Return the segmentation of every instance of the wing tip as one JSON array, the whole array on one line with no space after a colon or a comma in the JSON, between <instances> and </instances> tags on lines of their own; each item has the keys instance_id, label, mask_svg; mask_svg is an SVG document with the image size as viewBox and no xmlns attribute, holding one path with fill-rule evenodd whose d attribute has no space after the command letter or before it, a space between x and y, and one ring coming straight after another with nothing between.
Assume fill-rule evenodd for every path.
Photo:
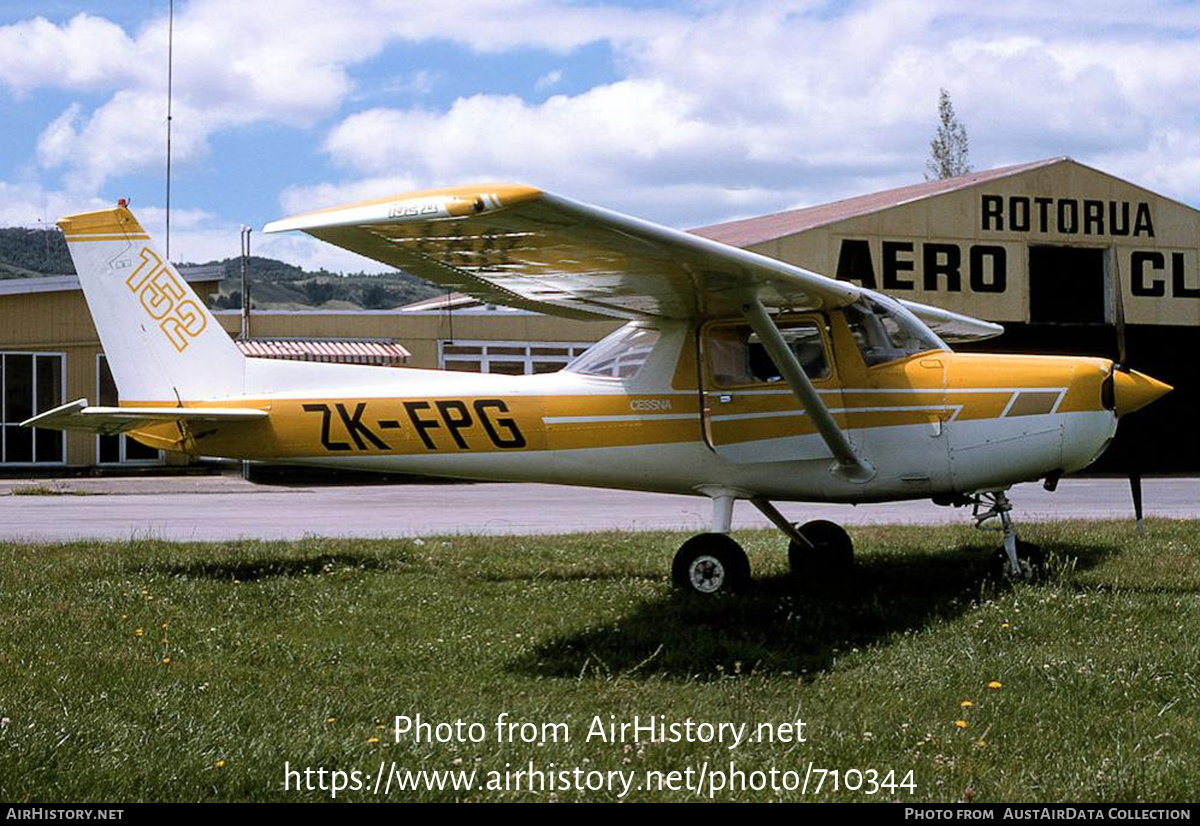
<instances>
[{"instance_id":1,"label":"wing tip","mask_svg":"<svg viewBox=\"0 0 1200 826\"><path fill-rule=\"evenodd\" d=\"M416 191L375 199L352 202L302 213L273 221L264 226L263 233L271 233L355 224L455 218L498 210L542 197L546 194L540 189L526 185L511 183L482 183L473 185Z\"/></svg>"}]
</instances>

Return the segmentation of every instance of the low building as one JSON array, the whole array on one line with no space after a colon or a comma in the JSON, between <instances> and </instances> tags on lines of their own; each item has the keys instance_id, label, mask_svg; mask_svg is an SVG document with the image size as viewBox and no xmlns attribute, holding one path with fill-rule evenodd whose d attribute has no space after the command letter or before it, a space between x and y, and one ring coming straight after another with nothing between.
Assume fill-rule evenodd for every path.
<instances>
[{"instance_id":1,"label":"low building","mask_svg":"<svg viewBox=\"0 0 1200 826\"><path fill-rule=\"evenodd\" d=\"M20 421L75 399L84 398L101 405L117 404L117 392L76 275L62 275L42 278L0 279L0 469L22 472L29 469L105 465L157 465L167 460L161 453L124 436L103 436L19 427ZM215 293L224 273L221 267L195 267L182 270L185 278L204 299Z\"/></svg>"}]
</instances>

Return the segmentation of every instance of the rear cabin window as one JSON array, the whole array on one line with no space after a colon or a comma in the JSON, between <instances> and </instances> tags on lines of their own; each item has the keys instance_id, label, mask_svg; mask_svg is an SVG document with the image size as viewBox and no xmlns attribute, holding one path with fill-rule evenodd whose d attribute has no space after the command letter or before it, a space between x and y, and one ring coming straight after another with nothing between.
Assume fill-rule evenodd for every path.
<instances>
[{"instance_id":1,"label":"rear cabin window","mask_svg":"<svg viewBox=\"0 0 1200 826\"><path fill-rule=\"evenodd\" d=\"M723 325L709 329L707 337L708 356L713 382L718 387L733 387L756 384L783 382L782 375L756 334L746 325ZM820 328L815 321L777 322L782 336L810 379L817 380L830 376L829 364Z\"/></svg>"},{"instance_id":2,"label":"rear cabin window","mask_svg":"<svg viewBox=\"0 0 1200 826\"><path fill-rule=\"evenodd\" d=\"M625 379L634 378L641 370L660 337L659 331L653 328L635 327L624 327L611 334L586 351L566 367L567 371L590 376Z\"/></svg>"}]
</instances>

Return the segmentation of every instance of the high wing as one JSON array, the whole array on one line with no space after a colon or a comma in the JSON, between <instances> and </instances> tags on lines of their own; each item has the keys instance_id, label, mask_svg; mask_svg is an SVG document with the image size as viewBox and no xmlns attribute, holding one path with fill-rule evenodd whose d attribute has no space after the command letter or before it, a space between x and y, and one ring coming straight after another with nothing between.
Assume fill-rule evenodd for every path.
<instances>
[{"instance_id":1,"label":"high wing","mask_svg":"<svg viewBox=\"0 0 1200 826\"><path fill-rule=\"evenodd\" d=\"M191 422L240 421L251 421L266 418L269 411L252 408L148 407L91 407L86 399L79 399L24 421L21 426L66 430L78 430L94 432L103 435L112 435L152 424L181 421Z\"/></svg>"},{"instance_id":2,"label":"high wing","mask_svg":"<svg viewBox=\"0 0 1200 826\"><path fill-rule=\"evenodd\" d=\"M580 318L700 318L738 315L753 297L769 308L804 310L844 306L859 298L860 288L761 255L535 189L511 184L489 184L480 186L431 190L332 208L275 221L264 227L266 232L297 230L483 300L549 314Z\"/></svg>"}]
</instances>

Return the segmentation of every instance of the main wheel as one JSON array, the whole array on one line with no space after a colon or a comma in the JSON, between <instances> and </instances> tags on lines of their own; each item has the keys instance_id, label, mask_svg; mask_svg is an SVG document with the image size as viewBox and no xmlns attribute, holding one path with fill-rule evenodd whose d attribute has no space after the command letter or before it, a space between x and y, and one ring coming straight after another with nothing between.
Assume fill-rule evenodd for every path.
<instances>
[{"instance_id":1,"label":"main wheel","mask_svg":"<svg viewBox=\"0 0 1200 826\"><path fill-rule=\"evenodd\" d=\"M749 561L744 551L738 543L725 534L707 533L692 537L683 544L675 555L672 566L672 581L678 587L698 594L709 595L736 591L748 584L750 577Z\"/></svg>"},{"instance_id":2,"label":"main wheel","mask_svg":"<svg viewBox=\"0 0 1200 826\"><path fill-rule=\"evenodd\" d=\"M1010 567L1007 555L1003 547L998 550L993 559L993 573L996 578L1002 580L1016 580L1026 582L1036 582L1042 579L1046 574L1047 569L1045 553L1040 547L1032 543L1017 539L1016 550L1020 572L1015 574Z\"/></svg>"},{"instance_id":3,"label":"main wheel","mask_svg":"<svg viewBox=\"0 0 1200 826\"><path fill-rule=\"evenodd\" d=\"M851 538L841 526L828 520L813 520L797 528L807 543L792 540L789 545L788 556L792 572L802 583L838 581L849 576L853 568L853 544Z\"/></svg>"}]
</instances>

